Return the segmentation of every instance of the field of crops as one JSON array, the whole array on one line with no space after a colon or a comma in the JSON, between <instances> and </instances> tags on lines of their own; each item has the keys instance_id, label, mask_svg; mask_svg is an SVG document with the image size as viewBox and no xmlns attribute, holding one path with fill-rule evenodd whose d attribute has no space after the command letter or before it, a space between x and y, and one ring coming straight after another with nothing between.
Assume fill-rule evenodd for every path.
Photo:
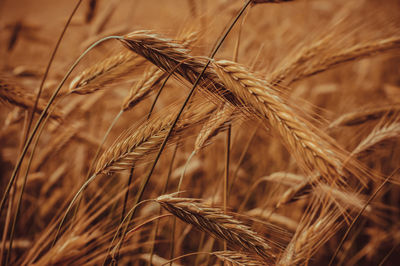
<instances>
[{"instance_id":1,"label":"field of crops","mask_svg":"<svg viewBox=\"0 0 400 266\"><path fill-rule=\"evenodd\" d=\"M338 1L318 0L107 0L2 0L0 6L0 265L396 265L400 258L400 187L400 2L395 0L378 1L368 0Z\"/></svg>"}]
</instances>

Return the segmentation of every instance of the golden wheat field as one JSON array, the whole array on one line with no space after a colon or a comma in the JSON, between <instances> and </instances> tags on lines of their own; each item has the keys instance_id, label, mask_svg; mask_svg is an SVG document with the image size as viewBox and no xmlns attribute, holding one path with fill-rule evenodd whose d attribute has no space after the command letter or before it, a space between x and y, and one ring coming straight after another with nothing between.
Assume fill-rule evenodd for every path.
<instances>
[{"instance_id":1,"label":"golden wheat field","mask_svg":"<svg viewBox=\"0 0 400 266\"><path fill-rule=\"evenodd\" d=\"M68 0L2 0L0 4L0 256L1 265L400 265L400 220L400 2L396 0L335 0Z\"/></svg>"}]
</instances>

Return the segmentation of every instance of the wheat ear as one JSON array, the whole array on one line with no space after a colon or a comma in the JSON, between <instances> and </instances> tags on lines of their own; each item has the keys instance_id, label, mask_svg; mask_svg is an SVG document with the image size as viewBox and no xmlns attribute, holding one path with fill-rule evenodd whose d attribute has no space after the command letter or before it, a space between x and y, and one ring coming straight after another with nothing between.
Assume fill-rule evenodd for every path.
<instances>
[{"instance_id":1,"label":"wheat ear","mask_svg":"<svg viewBox=\"0 0 400 266\"><path fill-rule=\"evenodd\" d=\"M258 255L266 261L271 261L275 256L270 245L259 235L244 224L230 215L224 213L223 209L213 208L195 199L183 198L177 198L170 195L163 195L156 199L165 209L185 222L193 225L197 228L209 234L218 239L224 240L234 247L247 252Z\"/></svg>"},{"instance_id":2,"label":"wheat ear","mask_svg":"<svg viewBox=\"0 0 400 266\"><path fill-rule=\"evenodd\" d=\"M290 83L306 78L324 71L330 69L335 66L343 63L355 60L359 60L363 58L385 52L394 49L400 48L400 37L393 37L389 38L366 43L359 44L344 50L339 51L319 60L313 64L303 64L308 66L293 76Z\"/></svg>"},{"instance_id":3,"label":"wheat ear","mask_svg":"<svg viewBox=\"0 0 400 266\"><path fill-rule=\"evenodd\" d=\"M80 74L74 78L70 84L69 88L70 92L78 94L87 94L92 93L102 88L106 85L116 81L114 80L130 73L138 66L146 61L127 51L124 51L105 59L90 67L85 70Z\"/></svg>"},{"instance_id":4,"label":"wheat ear","mask_svg":"<svg viewBox=\"0 0 400 266\"><path fill-rule=\"evenodd\" d=\"M159 144L163 141L172 122L173 117L174 113L166 117L154 119L147 121L134 132L123 138L105 151L99 159L95 169L96 174L106 171L118 171L123 170L131 166L132 162L148 154L159 146ZM180 132L176 130L175 133Z\"/></svg>"},{"instance_id":5,"label":"wheat ear","mask_svg":"<svg viewBox=\"0 0 400 266\"><path fill-rule=\"evenodd\" d=\"M358 110L348 113L342 115L329 124L329 129L342 126L353 126L358 125L364 123L368 121L377 120L385 116L389 117L394 115L400 113L400 106L396 105L388 105L390 106L385 106L373 108L369 108L364 110Z\"/></svg>"},{"instance_id":6,"label":"wheat ear","mask_svg":"<svg viewBox=\"0 0 400 266\"><path fill-rule=\"evenodd\" d=\"M234 114L234 109L226 104L223 105L223 106L216 110L206 123L205 122L203 126L198 135L196 139L195 144L194 152L196 153L200 150L207 146L211 141L211 139L215 136L220 132L225 130L230 122L232 121Z\"/></svg>"},{"instance_id":7,"label":"wheat ear","mask_svg":"<svg viewBox=\"0 0 400 266\"><path fill-rule=\"evenodd\" d=\"M155 86L163 79L168 76L166 72L161 69L155 66L153 66L146 72L142 79L131 88L129 95L124 101L122 107L123 111L127 111L131 109L138 103L147 97L153 90ZM191 32L186 34L182 42L182 47L189 47L193 42L197 41L197 32Z\"/></svg>"},{"instance_id":8,"label":"wheat ear","mask_svg":"<svg viewBox=\"0 0 400 266\"><path fill-rule=\"evenodd\" d=\"M322 245L331 238L340 227L341 224L338 220L340 213L330 201L329 203L329 199L325 199L326 201L322 204L314 200L311 205L309 211L304 214L301 222L295 234L283 253L281 255L276 265L297 265L303 263L307 263L309 260Z\"/></svg>"},{"instance_id":9,"label":"wheat ear","mask_svg":"<svg viewBox=\"0 0 400 266\"><path fill-rule=\"evenodd\" d=\"M235 251L219 251L217 252L213 252L212 254L216 256L219 259L224 262L228 265L230 265L235 266L233 265L242 266L254 266L265 265L266 262L259 259L251 254Z\"/></svg>"},{"instance_id":10,"label":"wheat ear","mask_svg":"<svg viewBox=\"0 0 400 266\"><path fill-rule=\"evenodd\" d=\"M330 144L318 134L315 133L316 129L311 130L308 123L301 118L283 101L279 95L264 82L253 75L243 67L233 62L222 60L214 63L217 74L226 86L237 98L241 100L242 104L248 107L259 116L267 119L272 128L278 133L289 150L299 163L312 173L316 170L329 182L338 177L342 177L341 168L341 159Z\"/></svg>"},{"instance_id":11,"label":"wheat ear","mask_svg":"<svg viewBox=\"0 0 400 266\"><path fill-rule=\"evenodd\" d=\"M131 109L138 103L148 96L151 92L153 87L158 83L166 76L165 72L153 66L149 71L147 71L141 80L133 86L128 97L125 98L121 108L124 112Z\"/></svg>"},{"instance_id":12,"label":"wheat ear","mask_svg":"<svg viewBox=\"0 0 400 266\"><path fill-rule=\"evenodd\" d=\"M153 152L159 148L170 128L176 115L176 111L172 111L166 116L160 117L156 117L146 121L132 132L128 131L120 136L116 143L106 150L99 159L95 169L96 174L109 171L120 171L132 166L132 163ZM181 132L191 127L203 122L209 117L209 113L213 110L212 106L207 105L188 110L183 119L179 121L176 127L170 137L176 139Z\"/></svg>"},{"instance_id":13,"label":"wheat ear","mask_svg":"<svg viewBox=\"0 0 400 266\"><path fill-rule=\"evenodd\" d=\"M366 138L361 141L358 145L352 152L349 157L355 157L360 156L364 154L374 146L382 142L390 139L397 138L400 136L400 123L396 122L398 123L388 123L381 126L376 127Z\"/></svg>"},{"instance_id":14,"label":"wheat ear","mask_svg":"<svg viewBox=\"0 0 400 266\"><path fill-rule=\"evenodd\" d=\"M328 34L327 36L300 52L291 63L285 65L274 72L267 78L270 83L275 84L284 81L288 84L314 75L332 68L343 63L355 60L359 60L363 58L386 52L391 50L400 48L400 37L394 37L358 44L348 48L337 51L332 51L323 53L324 47L331 38L331 34ZM326 54L325 56L321 56L321 54ZM318 61L314 59L318 57Z\"/></svg>"},{"instance_id":15,"label":"wheat ear","mask_svg":"<svg viewBox=\"0 0 400 266\"><path fill-rule=\"evenodd\" d=\"M197 78L204 68L208 58L200 57L194 57L189 54L189 50L177 41L162 37L150 31L135 31L125 36L121 41L128 49L142 56L158 67L167 72L171 72L173 70L176 75L181 77L192 84L194 84ZM238 104L234 96L228 91L224 87L220 82L215 72L212 68L206 68L199 81L198 85L213 95L222 97L226 100L234 104Z\"/></svg>"},{"instance_id":16,"label":"wheat ear","mask_svg":"<svg viewBox=\"0 0 400 266\"><path fill-rule=\"evenodd\" d=\"M25 109L32 110L35 105L35 96L16 84L14 84L9 80L3 77L0 77L0 99L14 105L21 107ZM46 105L43 99L39 99L35 112L39 114L45 109ZM55 110L50 114L51 119L61 120L63 116L59 111Z\"/></svg>"}]
</instances>

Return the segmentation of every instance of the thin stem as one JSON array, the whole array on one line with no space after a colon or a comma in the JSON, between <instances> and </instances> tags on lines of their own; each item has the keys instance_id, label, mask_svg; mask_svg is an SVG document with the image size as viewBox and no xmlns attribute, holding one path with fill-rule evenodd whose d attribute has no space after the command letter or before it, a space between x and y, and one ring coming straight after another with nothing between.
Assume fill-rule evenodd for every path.
<instances>
[{"instance_id":1,"label":"thin stem","mask_svg":"<svg viewBox=\"0 0 400 266\"><path fill-rule=\"evenodd\" d=\"M129 188L132 181L132 180L134 169L135 168L133 164L131 167L129 176L127 186L127 190L124 199L123 207L121 215L120 223L122 223L124 217L128 199L129 197Z\"/></svg>"},{"instance_id":2,"label":"thin stem","mask_svg":"<svg viewBox=\"0 0 400 266\"><path fill-rule=\"evenodd\" d=\"M340 242L335 252L330 261L328 266L331 266L333 263L341 248L350 232L360 217L367 207L376 196L378 193L384 186L389 180L392 176L393 175L389 175L376 190L367 201L363 207L359 212L348 228Z\"/></svg>"},{"instance_id":3,"label":"thin stem","mask_svg":"<svg viewBox=\"0 0 400 266\"><path fill-rule=\"evenodd\" d=\"M228 211L227 210L227 203L229 196L229 192L228 188L229 182L229 172L230 166L229 168L230 160L230 155L231 137L231 133L232 129L231 125L228 125L228 128L226 134L226 141L225 160L225 165L224 192L224 212Z\"/></svg>"},{"instance_id":4,"label":"thin stem","mask_svg":"<svg viewBox=\"0 0 400 266\"><path fill-rule=\"evenodd\" d=\"M171 232L170 251L170 258L173 258L174 254L174 245L175 239L176 221L176 217L173 217L172 227ZM181 190L181 188L184 176L187 169L187 167L190 161L195 154L195 152L193 151L188 158L186 162L183 170L180 177L177 190L178 194ZM172 265L172 262L170 262L170 265Z\"/></svg>"},{"instance_id":5,"label":"thin stem","mask_svg":"<svg viewBox=\"0 0 400 266\"><path fill-rule=\"evenodd\" d=\"M203 247L203 246L205 239L205 233L203 232L201 232L200 240L199 241L198 252L200 252ZM200 262L200 259L202 259L198 256L197 255L195 262L195 266L198 266Z\"/></svg>"},{"instance_id":6,"label":"thin stem","mask_svg":"<svg viewBox=\"0 0 400 266\"><path fill-rule=\"evenodd\" d=\"M47 121L50 117L50 115L49 114L45 119L40 128L38 131L36 138L33 144L32 151L29 158L27 167L26 168L24 176L23 182L20 193L18 198L16 212L15 210L14 218L11 229L10 233L9 242L9 247L7 251L6 260L6 265L8 265L10 259L15 229L19 214L22 202L22 200L26 185L30 168L40 137L47 123ZM53 109L48 113L50 114L54 110L55 110L57 105L63 100L61 99L53 105ZM16 182L15 185L17 184Z\"/></svg>"},{"instance_id":7,"label":"thin stem","mask_svg":"<svg viewBox=\"0 0 400 266\"><path fill-rule=\"evenodd\" d=\"M85 189L95 178L99 174L95 173L91 177L87 177L85 182L78 191L75 195L68 207L59 225L56 234L52 244L53 247L56 242L59 234L68 214L77 198L82 194ZM114 119L107 131L97 151L97 157L101 147L104 143L106 138L110 132L114 125L121 115L122 115L123 111L120 111ZM79 198L79 199L76 210L71 218L75 217L76 213L77 210L80 203L81 198ZM95 160L96 162L96 157L92 162L91 168L93 167ZM90 173L90 168L88 173Z\"/></svg>"},{"instance_id":8,"label":"thin stem","mask_svg":"<svg viewBox=\"0 0 400 266\"><path fill-rule=\"evenodd\" d=\"M184 176L186 172L187 168L189 164L189 163L195 154L196 154L194 150L189 156L186 162L180 177L178 185L177 192L180 192L181 190L181 188Z\"/></svg>"},{"instance_id":9,"label":"thin stem","mask_svg":"<svg viewBox=\"0 0 400 266\"><path fill-rule=\"evenodd\" d=\"M142 223L136 226L127 233L128 234L130 234L136 231L140 228L147 224L156 220L156 221L166 217L169 217L173 215L169 213L161 215L160 215L149 219Z\"/></svg>"},{"instance_id":10,"label":"thin stem","mask_svg":"<svg viewBox=\"0 0 400 266\"><path fill-rule=\"evenodd\" d=\"M337 266L340 266L344 264L346 260L346 258L350 252L356 245L352 245L355 244L356 244L357 237L365 230L365 226L367 222L366 218L365 220L363 220L360 226L358 226L357 230L353 235L351 240L348 241L350 241L350 245L348 245L342 253L342 254L338 263L337 262Z\"/></svg>"},{"instance_id":11,"label":"thin stem","mask_svg":"<svg viewBox=\"0 0 400 266\"><path fill-rule=\"evenodd\" d=\"M148 174L142 184L139 190L136 198L135 203L136 204L140 202L148 183L154 171L162 152L164 149L169 138L179 119L196 88L201 78L205 72L212 60L224 41L231 30L235 24L252 0L248 0L243 7L239 12L230 26L220 40L215 48L212 52L210 58L197 78L185 100L179 111L168 132L167 135L163 141L157 154L153 164ZM122 237L121 243L123 243L126 234L127 228L126 226L124 233ZM136 211L133 211L130 216L127 225L129 222L134 215Z\"/></svg>"},{"instance_id":12,"label":"thin stem","mask_svg":"<svg viewBox=\"0 0 400 266\"><path fill-rule=\"evenodd\" d=\"M251 135L242 151L241 155L240 156L236 167L234 172L232 176L232 180L229 187L229 194L231 193L233 186L237 178L238 171L250 146L251 143L255 136L260 124L254 129L254 130Z\"/></svg>"},{"instance_id":13,"label":"thin stem","mask_svg":"<svg viewBox=\"0 0 400 266\"><path fill-rule=\"evenodd\" d=\"M156 104L162 91L166 84L169 79L178 67L185 62L181 62L175 66L168 74L166 78L164 79L163 83L158 91L156 96L151 105L147 118L147 120L149 120L154 110ZM126 199L128 197L129 189L129 187L126 195ZM133 172L131 171L130 178L131 180ZM178 144L177 145L175 151L175 153L178 145ZM132 164L132 168L134 167ZM168 174L170 175L171 173ZM168 177L169 180L169 175ZM152 251L153 253L153 248ZM172 170L171 168L170 170ZM167 182L168 184L168 181ZM122 217L123 219L123 216ZM157 224L158 226L158 223Z\"/></svg>"},{"instance_id":14,"label":"thin stem","mask_svg":"<svg viewBox=\"0 0 400 266\"><path fill-rule=\"evenodd\" d=\"M228 127L226 134L226 141L225 160L225 167L223 195L224 213L228 212L227 211L227 207L229 194L228 188L229 180L229 172L230 154L231 138L231 134L232 128L230 123ZM224 250L227 250L227 243L228 242L224 241Z\"/></svg>"},{"instance_id":15,"label":"thin stem","mask_svg":"<svg viewBox=\"0 0 400 266\"><path fill-rule=\"evenodd\" d=\"M182 113L185 107L198 84L205 71L211 62L212 58L213 58L227 36L238 19L245 9L251 2L251 0L248 0L244 6L240 11L234 21L228 29L220 41L217 46L211 54L210 58L204 67L202 71L196 80L192 87L192 88L184 102L173 123L168 133L161 146L148 175L145 179L138 193L137 197L137 201L141 200L144 190L153 172L162 152L163 151L170 136Z\"/></svg>"},{"instance_id":16,"label":"thin stem","mask_svg":"<svg viewBox=\"0 0 400 266\"><path fill-rule=\"evenodd\" d=\"M20 193L18 198L16 211L15 212L14 217L11 228L9 239L9 247L6 254L5 261L5 265L9 265L10 256L12 251L12 247L14 236L15 228L18 218L22 200L22 197L26 186L28 173L30 168L31 164L34 154L34 152L32 152L30 156L29 160L24 176L24 178ZM36 140L33 145L33 148L36 148L38 141L39 138L36 138Z\"/></svg>"},{"instance_id":17,"label":"thin stem","mask_svg":"<svg viewBox=\"0 0 400 266\"><path fill-rule=\"evenodd\" d=\"M149 120L154 110L156 104L166 84L170 77L174 74L176 69L184 63L186 63L184 62L190 59L190 58L187 59L180 62L174 67L170 70L168 74L164 80L159 90L158 91L156 96L150 108L147 118L147 120Z\"/></svg>"},{"instance_id":18,"label":"thin stem","mask_svg":"<svg viewBox=\"0 0 400 266\"><path fill-rule=\"evenodd\" d=\"M150 108L147 118L147 120L149 120L151 116L157 102L162 91L165 86L167 81L168 81L175 69L173 69L164 80L163 83L158 91L154 100Z\"/></svg>"},{"instance_id":19,"label":"thin stem","mask_svg":"<svg viewBox=\"0 0 400 266\"><path fill-rule=\"evenodd\" d=\"M397 244L392 247L392 248L385 256L379 264L378 266L380 266L384 265L384 264L390 256L400 244L400 243L397 243Z\"/></svg>"},{"instance_id":20,"label":"thin stem","mask_svg":"<svg viewBox=\"0 0 400 266\"><path fill-rule=\"evenodd\" d=\"M171 234L170 239L171 237L170 246L170 258L172 259L174 256L175 233L176 225L176 217L174 216L173 218ZM169 265L172 266L172 262L171 260Z\"/></svg>"},{"instance_id":21,"label":"thin stem","mask_svg":"<svg viewBox=\"0 0 400 266\"><path fill-rule=\"evenodd\" d=\"M94 156L94 159L92 160L87 173L85 180L88 180L90 176L92 169L93 171L94 166L98 159L100 155L101 150L106 140L112 129L115 125L116 123L122 115L124 111L122 110L120 110L120 111L115 117L104 135L98 147ZM81 203L82 197L80 197L75 209L74 214L73 214L71 219L73 220L75 217L77 213L79 207Z\"/></svg>"},{"instance_id":22,"label":"thin stem","mask_svg":"<svg viewBox=\"0 0 400 266\"><path fill-rule=\"evenodd\" d=\"M3 256L6 249L6 244L7 236L10 224L12 214L11 210L13 209L12 207L15 200L15 195L17 190L18 176L17 177L16 181L14 184L13 188L11 192L11 198L9 201L8 208L6 213L5 224L3 229L2 244L2 248L0 254L0 262L5 263L4 258ZM26 132L21 137L20 143L20 147L17 150L22 151L23 146L28 133L26 131L27 126L28 122L29 111L27 110L25 111L23 128L22 132Z\"/></svg>"},{"instance_id":23,"label":"thin stem","mask_svg":"<svg viewBox=\"0 0 400 266\"><path fill-rule=\"evenodd\" d=\"M52 247L54 246L58 239L58 236L65 221L67 217L67 216L72 208L73 204L75 203L77 199L86 188L97 176L98 175L94 174L82 185L78 191L74 196L67 209L59 225L55 236L51 246Z\"/></svg>"},{"instance_id":24,"label":"thin stem","mask_svg":"<svg viewBox=\"0 0 400 266\"><path fill-rule=\"evenodd\" d=\"M78 0L63 29L59 37L51 55L49 62L45 70L44 75L41 81L39 88L32 111L28 124L26 132L26 137L28 136L33 120L37 107L43 88L45 82L47 78L49 71L62 40L68 27L69 27L71 21L77 10L82 2L82 0ZM24 143L27 142L25 138Z\"/></svg>"},{"instance_id":25,"label":"thin stem","mask_svg":"<svg viewBox=\"0 0 400 266\"><path fill-rule=\"evenodd\" d=\"M51 55L40 84L38 92L35 99L34 105L29 118L28 122L26 126L24 139L22 143L26 143L29 133L31 127L33 122L34 117L38 104L43 88L45 82L47 78L49 71L59 47L67 29L69 26L71 21L77 10L82 2L82 0L78 0L73 10L68 18L66 23L58 39ZM13 232L15 224L13 224L11 233L10 242L10 247L7 254L11 253ZM14 222L16 222L17 217L20 206L20 200L19 200L15 217ZM0 216L3 206L3 201L0 208ZM24 187L27 181L24 181L23 189ZM21 198L24 190L22 189L21 194ZM30 162L27 170L29 171ZM8 259L6 259L6 264L8 263ZM18 176L15 177L18 179ZM5 227L5 231L7 230ZM4 247L3 250L4 252Z\"/></svg>"},{"instance_id":26,"label":"thin stem","mask_svg":"<svg viewBox=\"0 0 400 266\"><path fill-rule=\"evenodd\" d=\"M147 199L149 200L145 200L138 203L133 206L124 218L122 222L123 223L120 223L114 236L106 253L106 257L103 263L104 266L108 258L108 256L111 250L112 245L119 234L123 224L124 224L129 217L131 217L131 213L135 211L139 205L143 204L147 202L154 201L153 199ZM117 244L119 245L122 243L121 241ZM130 223L130 220L127 222Z\"/></svg>"},{"instance_id":27,"label":"thin stem","mask_svg":"<svg viewBox=\"0 0 400 266\"><path fill-rule=\"evenodd\" d=\"M98 157L99 158L101 150L106 140L112 129L115 125L116 123L122 115L124 111L123 110L119 110L121 111L117 114L112 122L104 135L102 140L99 145L96 151L94 158L91 163L86 179L89 178L90 174L94 167L94 165L97 161Z\"/></svg>"},{"instance_id":28,"label":"thin stem","mask_svg":"<svg viewBox=\"0 0 400 266\"><path fill-rule=\"evenodd\" d=\"M35 135L40 125L44 119L49 109L62 87L66 80L78 64L87 53L92 49L101 43L107 40L114 39L121 39L124 37L118 36L109 36L104 38L103 38L93 44L81 54L79 58L73 64L58 86L49 100L46 106L42 112L38 120L35 125L33 130L25 144L22 152L19 157L10 179L7 185L4 193L0 203L0 217L2 212L3 208L11 187L15 180L17 174L22 164L22 162Z\"/></svg>"},{"instance_id":29,"label":"thin stem","mask_svg":"<svg viewBox=\"0 0 400 266\"><path fill-rule=\"evenodd\" d=\"M179 144L180 141L178 139L177 145L176 143L175 147L171 160L169 167L167 178L162 191L162 195L164 195L166 193L168 186L171 174L172 174L173 165L175 160L176 155ZM154 252L155 243L158 232L159 225L159 221L157 221L154 233L153 242L154 243L152 246L150 254L149 266L152 265L152 260ZM161 215L162 210L160 206L159 209L159 215Z\"/></svg>"},{"instance_id":30,"label":"thin stem","mask_svg":"<svg viewBox=\"0 0 400 266\"><path fill-rule=\"evenodd\" d=\"M12 207L14 200L15 196L14 195L16 191L15 184L11 193L11 199L8 203L8 206L6 214L6 219L4 228L3 233L2 245L2 249L0 253L1 257L0 256L0 261L2 264L2 265L4 264L3 257L6 247L6 244L8 229L10 225L10 221L12 216Z\"/></svg>"}]
</instances>

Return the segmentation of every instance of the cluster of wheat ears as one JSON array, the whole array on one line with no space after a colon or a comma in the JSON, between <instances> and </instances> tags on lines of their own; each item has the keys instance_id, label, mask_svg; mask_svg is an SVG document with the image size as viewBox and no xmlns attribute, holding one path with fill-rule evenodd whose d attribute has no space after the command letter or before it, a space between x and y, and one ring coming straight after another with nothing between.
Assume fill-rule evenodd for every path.
<instances>
[{"instance_id":1,"label":"cluster of wheat ears","mask_svg":"<svg viewBox=\"0 0 400 266\"><path fill-rule=\"evenodd\" d=\"M232 265L395 265L400 239L400 214L397 207L400 202L400 3L394 0L378 2L373 0L337 1L308 0L130 1L118 0L38 1L19 1L0 2L1 32L0 92L0 152L1 224L0 259L2 265L211 265L223 263ZM47 7L37 11L36 21L32 24L29 15L34 5Z\"/></svg>"}]
</instances>

